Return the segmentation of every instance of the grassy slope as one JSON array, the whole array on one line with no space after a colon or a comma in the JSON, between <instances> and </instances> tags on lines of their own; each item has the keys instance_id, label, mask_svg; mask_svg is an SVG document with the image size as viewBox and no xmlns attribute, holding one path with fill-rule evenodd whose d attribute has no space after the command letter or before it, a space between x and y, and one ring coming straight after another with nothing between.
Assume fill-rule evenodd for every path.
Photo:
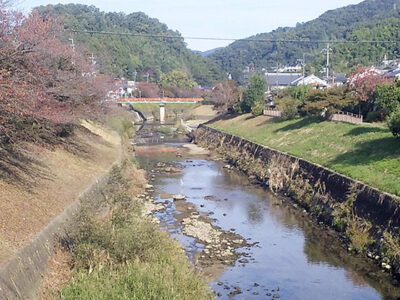
<instances>
[{"instance_id":1,"label":"grassy slope","mask_svg":"<svg viewBox=\"0 0 400 300\"><path fill-rule=\"evenodd\" d=\"M70 204L98 177L105 173L108 169L118 158L120 150L120 137L115 133L97 124L83 122L88 131L81 129L76 130L74 136L67 139L66 143L68 147L57 146L53 150L32 144L25 145L25 154L18 157L17 163L22 164L23 168L10 167L16 179L11 178L10 175L2 177L0 173L0 266L5 263L18 250L24 246L54 218L59 214Z\"/></svg>"},{"instance_id":2,"label":"grassy slope","mask_svg":"<svg viewBox=\"0 0 400 300\"><path fill-rule=\"evenodd\" d=\"M400 196L400 141L395 139L387 129L365 125L357 125L324 121L320 122L307 118L285 121L274 121L264 116L253 118L248 115L243 115L232 119L215 122L212 127L241 136L261 144L277 149L322 165L387 192L395 194Z\"/></svg>"}]
</instances>

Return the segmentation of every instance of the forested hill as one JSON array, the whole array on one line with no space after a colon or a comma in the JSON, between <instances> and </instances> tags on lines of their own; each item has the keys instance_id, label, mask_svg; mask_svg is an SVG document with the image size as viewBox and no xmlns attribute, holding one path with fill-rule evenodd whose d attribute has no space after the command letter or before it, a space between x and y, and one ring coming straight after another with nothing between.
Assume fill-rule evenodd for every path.
<instances>
[{"instance_id":1,"label":"forested hill","mask_svg":"<svg viewBox=\"0 0 400 300\"><path fill-rule=\"evenodd\" d=\"M133 80L137 71L137 80L143 80L148 72L152 81L157 80L161 74L176 69L182 70L189 74L195 81L204 86L210 85L224 77L222 69L210 60L189 50L182 39L170 39L143 37L110 35L71 33L71 37L77 44L84 43L98 56L97 60L101 63L104 70ZM141 12L128 14L120 13L106 13L93 6L75 4L59 5L42 6L37 8L42 15L59 19L67 29L148 34L174 36L180 37L179 32L171 30L165 25Z\"/></svg>"},{"instance_id":2,"label":"forested hill","mask_svg":"<svg viewBox=\"0 0 400 300\"><path fill-rule=\"evenodd\" d=\"M298 40L334 40L395 39L399 40L399 32L400 0L367 0L356 5L352 5L334 10L328 11L315 20L299 24L295 27L279 28L271 32L258 34L248 39ZM226 71L231 72L236 79L240 78L242 70L247 66L254 64L255 68L265 68L274 66L278 63L283 64L293 64L305 54L311 72L319 72L324 66L324 56L320 51L327 46L324 44L268 42L237 41L225 48L217 51L208 56L218 64ZM348 71L361 63L375 63L383 58L386 53L392 58L400 56L400 44L379 44L375 45L365 44L350 45L338 44L333 44L332 64L335 71Z\"/></svg>"}]
</instances>

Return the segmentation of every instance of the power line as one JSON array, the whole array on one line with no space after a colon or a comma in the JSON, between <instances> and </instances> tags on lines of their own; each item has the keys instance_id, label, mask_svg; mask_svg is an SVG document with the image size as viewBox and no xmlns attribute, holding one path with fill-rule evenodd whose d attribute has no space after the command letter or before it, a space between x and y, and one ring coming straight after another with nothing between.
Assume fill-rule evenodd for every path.
<instances>
[{"instance_id":1,"label":"power line","mask_svg":"<svg viewBox=\"0 0 400 300\"><path fill-rule=\"evenodd\" d=\"M251 38L244 38L240 39L228 38L204 37L197 37L168 35L150 34L140 33L118 32L87 30L68 29L66 30L75 33L97 34L102 35L130 36L137 37L160 38L168 39L191 40L199 40L222 41L229 41L233 42L237 41L242 42L260 42L283 43L292 43L315 44L379 44L391 44L400 43L400 40L359 40L355 41L347 40L315 40L293 39L273 39Z\"/></svg>"}]
</instances>

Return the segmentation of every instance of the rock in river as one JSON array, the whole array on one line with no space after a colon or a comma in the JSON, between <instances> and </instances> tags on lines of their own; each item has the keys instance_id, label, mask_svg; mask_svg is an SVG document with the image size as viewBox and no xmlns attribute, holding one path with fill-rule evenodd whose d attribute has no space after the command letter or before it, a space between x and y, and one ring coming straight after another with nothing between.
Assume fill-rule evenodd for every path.
<instances>
[{"instance_id":1,"label":"rock in river","mask_svg":"<svg viewBox=\"0 0 400 300\"><path fill-rule=\"evenodd\" d=\"M186 199L186 196L181 194L177 194L173 195L173 198L175 201L184 200Z\"/></svg>"},{"instance_id":2,"label":"rock in river","mask_svg":"<svg viewBox=\"0 0 400 300\"><path fill-rule=\"evenodd\" d=\"M164 170L165 172L170 173L179 173L180 171L180 169L173 167L166 167Z\"/></svg>"}]
</instances>

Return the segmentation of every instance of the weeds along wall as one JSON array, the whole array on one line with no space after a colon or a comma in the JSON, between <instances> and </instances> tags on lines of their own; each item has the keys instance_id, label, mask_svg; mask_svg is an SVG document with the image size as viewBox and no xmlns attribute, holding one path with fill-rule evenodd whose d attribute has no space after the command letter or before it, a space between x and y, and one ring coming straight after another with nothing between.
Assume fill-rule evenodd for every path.
<instances>
[{"instance_id":1,"label":"weeds along wall","mask_svg":"<svg viewBox=\"0 0 400 300\"><path fill-rule=\"evenodd\" d=\"M343 234L344 239L350 248L357 252L369 252L369 256L379 255L379 263L383 265L385 269L400 278L400 246L399 242L400 232L400 199L393 195L387 194L360 182L320 166L284 153L255 143L240 137L216 130L205 125L201 125L195 133L195 142L202 146L220 154L232 164L254 178L274 192L290 197L320 221L324 222Z\"/></svg>"}]
</instances>

